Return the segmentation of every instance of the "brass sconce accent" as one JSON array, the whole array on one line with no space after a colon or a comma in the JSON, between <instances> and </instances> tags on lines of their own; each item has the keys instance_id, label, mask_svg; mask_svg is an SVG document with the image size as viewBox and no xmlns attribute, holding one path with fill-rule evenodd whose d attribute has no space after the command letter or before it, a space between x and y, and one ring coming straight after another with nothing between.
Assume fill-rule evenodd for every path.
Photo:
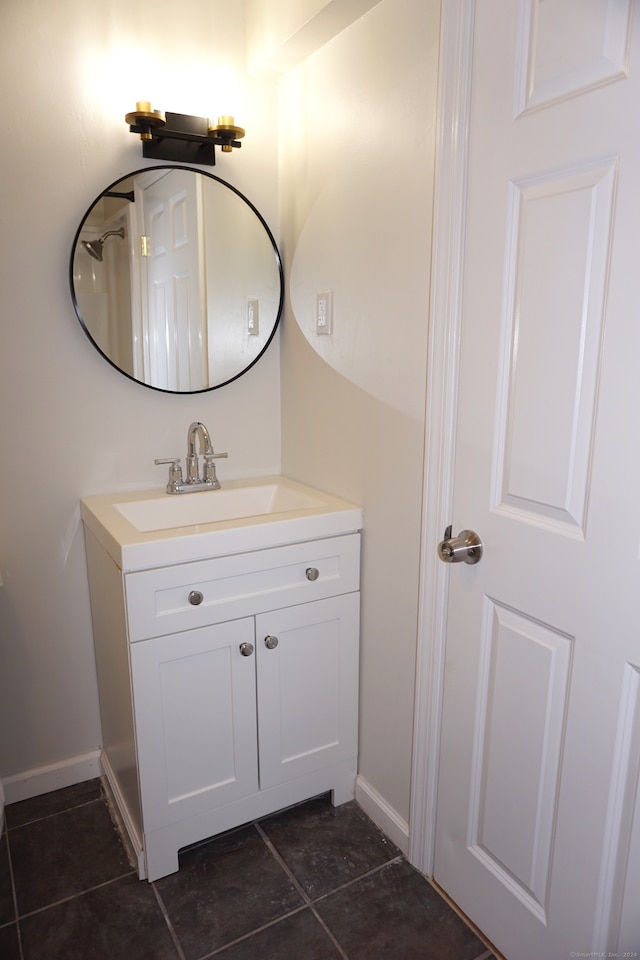
<instances>
[{"instance_id":1,"label":"brass sconce accent","mask_svg":"<svg viewBox=\"0 0 640 960\"><path fill-rule=\"evenodd\" d=\"M131 125L131 131L138 133L142 141L152 140L154 130L166 125L166 118L159 110L153 111L150 102L144 101L140 101L136 103L136 110L125 115L126 122Z\"/></svg>"},{"instance_id":2,"label":"brass sconce accent","mask_svg":"<svg viewBox=\"0 0 640 960\"><path fill-rule=\"evenodd\" d=\"M139 135L142 142L143 157L167 161L215 165L215 146L219 145L225 154L241 146L239 141L245 134L245 130L235 125L233 116L220 116L216 125L212 124L208 119L189 115L153 110L150 101L141 101L136 103L136 110L127 114L125 118L131 132Z\"/></svg>"},{"instance_id":3,"label":"brass sconce accent","mask_svg":"<svg viewBox=\"0 0 640 960\"><path fill-rule=\"evenodd\" d=\"M234 142L244 137L245 133L244 129L234 125L234 116L219 116L217 125L210 125L208 129L208 133L210 137L215 137L214 142L220 143L222 152L231 152L234 146L240 147L240 143Z\"/></svg>"}]
</instances>

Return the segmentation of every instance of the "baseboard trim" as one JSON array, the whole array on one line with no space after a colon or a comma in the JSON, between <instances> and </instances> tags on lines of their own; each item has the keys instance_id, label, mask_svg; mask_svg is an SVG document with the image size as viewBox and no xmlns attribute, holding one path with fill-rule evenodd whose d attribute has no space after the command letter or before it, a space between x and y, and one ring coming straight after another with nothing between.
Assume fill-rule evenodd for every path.
<instances>
[{"instance_id":1,"label":"baseboard trim","mask_svg":"<svg viewBox=\"0 0 640 960\"><path fill-rule=\"evenodd\" d=\"M17 773L3 778L6 805L16 802L45 794L55 790L101 776L100 751L96 750L89 753Z\"/></svg>"},{"instance_id":2,"label":"baseboard trim","mask_svg":"<svg viewBox=\"0 0 640 960\"><path fill-rule=\"evenodd\" d=\"M132 867L137 870L140 881L146 879L146 861L141 839L133 822L126 804L123 798L106 752L103 751L100 758L102 774L102 780L112 817L116 823L129 857Z\"/></svg>"},{"instance_id":3,"label":"baseboard trim","mask_svg":"<svg viewBox=\"0 0 640 960\"><path fill-rule=\"evenodd\" d=\"M408 851L409 841L409 824L397 812L362 776L358 775L356 779L355 790L355 799L365 812L397 847L406 855Z\"/></svg>"},{"instance_id":4,"label":"baseboard trim","mask_svg":"<svg viewBox=\"0 0 640 960\"><path fill-rule=\"evenodd\" d=\"M109 775L110 771L100 750L89 753L52 764L45 765L2 778L7 805L44 794L91 779L104 776L113 790L113 780ZM382 796L359 774L355 784L355 799L365 812L397 847L406 855L408 851L409 825ZM121 804L116 800L116 804L122 814ZM138 864L140 850L136 849ZM129 824L125 824L129 834Z\"/></svg>"}]
</instances>

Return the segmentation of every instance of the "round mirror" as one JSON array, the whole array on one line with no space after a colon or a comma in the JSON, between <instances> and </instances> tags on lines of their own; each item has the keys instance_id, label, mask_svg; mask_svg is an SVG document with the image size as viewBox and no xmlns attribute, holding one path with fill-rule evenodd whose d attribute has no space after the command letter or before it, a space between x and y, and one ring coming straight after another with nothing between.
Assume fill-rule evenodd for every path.
<instances>
[{"instance_id":1,"label":"round mirror","mask_svg":"<svg viewBox=\"0 0 640 960\"><path fill-rule=\"evenodd\" d=\"M284 289L282 264L274 238L260 213L238 190L208 172L186 167L157 166L139 170L111 184L90 206L76 233L71 255L70 280L74 306L82 327L98 351L123 374L153 389L176 393L194 393L218 388L242 375L258 360L273 338L282 310Z\"/></svg>"}]
</instances>

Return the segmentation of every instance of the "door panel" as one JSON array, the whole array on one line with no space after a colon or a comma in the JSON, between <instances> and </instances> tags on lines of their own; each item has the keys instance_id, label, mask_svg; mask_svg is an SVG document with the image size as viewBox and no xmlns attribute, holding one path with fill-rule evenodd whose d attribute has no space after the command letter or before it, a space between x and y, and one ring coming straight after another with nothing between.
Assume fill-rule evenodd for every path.
<instances>
[{"instance_id":1,"label":"door panel","mask_svg":"<svg viewBox=\"0 0 640 960\"><path fill-rule=\"evenodd\" d=\"M146 832L256 792L258 788L255 670L255 656L241 656L240 644L254 642L254 625L252 617L131 644L131 662L135 700L135 718L142 799L145 812L144 828Z\"/></svg>"},{"instance_id":2,"label":"door panel","mask_svg":"<svg viewBox=\"0 0 640 960\"><path fill-rule=\"evenodd\" d=\"M508 184L509 202L503 294L505 307L502 335L497 447L499 462L495 505L519 512L523 520L553 522L568 535L583 536L592 446L605 295L609 258L616 165L611 161L570 170L539 174Z\"/></svg>"},{"instance_id":3,"label":"door panel","mask_svg":"<svg viewBox=\"0 0 640 960\"><path fill-rule=\"evenodd\" d=\"M638 942L638 892L640 888L640 816L638 786L640 771L640 670L638 666L625 663L622 683L609 803L605 825L605 838L601 885L600 911L603 927L609 929L611 938L617 937L619 943L630 945Z\"/></svg>"},{"instance_id":4,"label":"door panel","mask_svg":"<svg viewBox=\"0 0 640 960\"><path fill-rule=\"evenodd\" d=\"M329 764L356 757L357 751L357 714L359 593L320 600L260 615L256 619L256 641L258 661L258 717L261 789L285 782ZM277 637L277 646L267 647L266 637Z\"/></svg>"},{"instance_id":5,"label":"door panel","mask_svg":"<svg viewBox=\"0 0 640 960\"><path fill-rule=\"evenodd\" d=\"M518 612L486 599L480 646L476 731L472 760L469 849L498 880L508 886L536 914L543 918L548 902L551 853L556 819L564 720L569 689L569 671L573 639Z\"/></svg>"},{"instance_id":6,"label":"door panel","mask_svg":"<svg viewBox=\"0 0 640 960\"><path fill-rule=\"evenodd\" d=\"M518 56L519 73L516 77L518 100L518 114L580 93L625 75L628 43L628 34L632 0L562 0L552 3L541 0L527 0L521 4L521 31Z\"/></svg>"},{"instance_id":7,"label":"door panel","mask_svg":"<svg viewBox=\"0 0 640 960\"><path fill-rule=\"evenodd\" d=\"M638 20L625 0L485 1L467 4L474 10L469 166L464 242L457 424L452 522L454 529L474 528L485 544L481 563L450 566L434 874L437 881L510 960L640 950L639 807L640 717L637 694L640 641L640 458L638 445L640 304L640 127L631 121L640 101Z\"/></svg>"}]
</instances>

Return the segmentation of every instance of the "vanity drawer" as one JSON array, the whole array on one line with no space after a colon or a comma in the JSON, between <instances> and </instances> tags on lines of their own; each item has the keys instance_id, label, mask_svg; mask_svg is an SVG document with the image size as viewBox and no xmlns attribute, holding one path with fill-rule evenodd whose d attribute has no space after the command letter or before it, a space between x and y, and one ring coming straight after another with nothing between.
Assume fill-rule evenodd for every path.
<instances>
[{"instance_id":1,"label":"vanity drawer","mask_svg":"<svg viewBox=\"0 0 640 960\"><path fill-rule=\"evenodd\" d=\"M124 579L129 622L129 640L133 642L277 609L283 607L359 590L360 534L350 535L308 542L127 574Z\"/></svg>"}]
</instances>

